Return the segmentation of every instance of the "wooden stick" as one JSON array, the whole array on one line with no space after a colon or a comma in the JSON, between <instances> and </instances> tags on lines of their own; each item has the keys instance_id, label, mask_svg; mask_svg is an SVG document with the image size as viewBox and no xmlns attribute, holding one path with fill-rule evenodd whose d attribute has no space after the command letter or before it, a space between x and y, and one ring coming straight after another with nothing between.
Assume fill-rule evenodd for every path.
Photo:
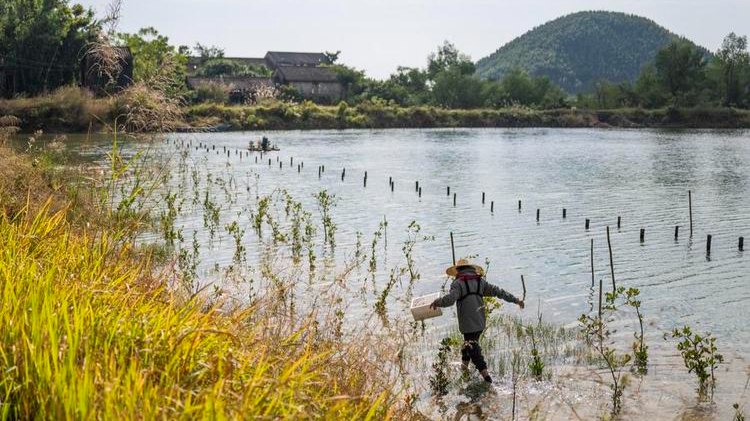
<instances>
[{"instance_id":1,"label":"wooden stick","mask_svg":"<svg viewBox=\"0 0 750 421\"><path fill-rule=\"evenodd\" d=\"M589 219L585 219L585 229L588 230L589 230L590 225L590 221Z\"/></svg>"},{"instance_id":2,"label":"wooden stick","mask_svg":"<svg viewBox=\"0 0 750 421\"><path fill-rule=\"evenodd\" d=\"M674 235L674 239L677 240L678 240L679 234L679 226L675 226Z\"/></svg>"},{"instance_id":3,"label":"wooden stick","mask_svg":"<svg viewBox=\"0 0 750 421\"><path fill-rule=\"evenodd\" d=\"M482 192L482 203L484 206L485 202L485 192Z\"/></svg>"},{"instance_id":4,"label":"wooden stick","mask_svg":"<svg viewBox=\"0 0 750 421\"><path fill-rule=\"evenodd\" d=\"M591 274L591 279L592 277L591 284L592 289L595 285L595 281L594 260L594 240L593 237L590 241L590 254Z\"/></svg>"},{"instance_id":5,"label":"wooden stick","mask_svg":"<svg viewBox=\"0 0 750 421\"><path fill-rule=\"evenodd\" d=\"M453 196L453 205L455 208L456 204L456 193L454 193Z\"/></svg>"},{"instance_id":6,"label":"wooden stick","mask_svg":"<svg viewBox=\"0 0 750 421\"><path fill-rule=\"evenodd\" d=\"M564 208L562 210L562 218L565 219L566 217L567 210L568 209Z\"/></svg>"},{"instance_id":7,"label":"wooden stick","mask_svg":"<svg viewBox=\"0 0 750 421\"><path fill-rule=\"evenodd\" d=\"M522 301L525 301L526 297L526 291L527 293L525 282L524 275L521 275L521 279L523 291L523 296Z\"/></svg>"},{"instance_id":8,"label":"wooden stick","mask_svg":"<svg viewBox=\"0 0 750 421\"><path fill-rule=\"evenodd\" d=\"M450 236L452 253L452 258L453 264L455 267L456 262L455 253L454 241L453 232L450 232Z\"/></svg>"},{"instance_id":9,"label":"wooden stick","mask_svg":"<svg viewBox=\"0 0 750 421\"><path fill-rule=\"evenodd\" d=\"M739 237L738 247L739 251L744 251L744 237Z\"/></svg>"},{"instance_id":10,"label":"wooden stick","mask_svg":"<svg viewBox=\"0 0 750 421\"><path fill-rule=\"evenodd\" d=\"M617 290L616 289L616 286L614 270L613 257L612 249L611 245L610 234L609 226L608 225L606 230L607 236L607 240L608 246L611 272L613 291Z\"/></svg>"},{"instance_id":11,"label":"wooden stick","mask_svg":"<svg viewBox=\"0 0 750 421\"><path fill-rule=\"evenodd\" d=\"M491 213L494 213L494 201L491 201Z\"/></svg>"},{"instance_id":12,"label":"wooden stick","mask_svg":"<svg viewBox=\"0 0 750 421\"><path fill-rule=\"evenodd\" d=\"M537 209L536 214L536 221L539 222L540 216L540 209Z\"/></svg>"},{"instance_id":13,"label":"wooden stick","mask_svg":"<svg viewBox=\"0 0 750 421\"><path fill-rule=\"evenodd\" d=\"M641 243L645 242L645 230L646 229L642 228L640 230L640 241Z\"/></svg>"},{"instance_id":14,"label":"wooden stick","mask_svg":"<svg viewBox=\"0 0 750 421\"><path fill-rule=\"evenodd\" d=\"M617 219L617 225L618 231L621 227L621 216L618 216Z\"/></svg>"},{"instance_id":15,"label":"wooden stick","mask_svg":"<svg viewBox=\"0 0 750 421\"><path fill-rule=\"evenodd\" d=\"M519 213L522 209L522 201L520 200L518 200L518 207Z\"/></svg>"},{"instance_id":16,"label":"wooden stick","mask_svg":"<svg viewBox=\"0 0 750 421\"><path fill-rule=\"evenodd\" d=\"M710 235L707 235L706 249L707 254L709 254L710 256L711 251L712 235L708 234Z\"/></svg>"},{"instance_id":17,"label":"wooden stick","mask_svg":"<svg viewBox=\"0 0 750 421\"><path fill-rule=\"evenodd\" d=\"M690 189L689 191L689 214L690 230L690 234L691 238L693 234L693 226L692 207L692 193Z\"/></svg>"}]
</instances>

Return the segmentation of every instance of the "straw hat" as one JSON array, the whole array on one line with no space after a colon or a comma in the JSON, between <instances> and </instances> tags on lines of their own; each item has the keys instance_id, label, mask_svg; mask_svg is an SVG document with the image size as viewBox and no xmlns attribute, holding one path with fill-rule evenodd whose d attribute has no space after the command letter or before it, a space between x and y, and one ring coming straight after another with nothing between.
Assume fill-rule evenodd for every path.
<instances>
[{"instance_id":1,"label":"straw hat","mask_svg":"<svg viewBox=\"0 0 750 421\"><path fill-rule=\"evenodd\" d=\"M472 263L466 259L459 259L455 265L447 268L446 270L446 274L452 277L458 275L459 269L466 267L471 267L475 270L478 275L483 275L484 271L482 267L478 265Z\"/></svg>"}]
</instances>

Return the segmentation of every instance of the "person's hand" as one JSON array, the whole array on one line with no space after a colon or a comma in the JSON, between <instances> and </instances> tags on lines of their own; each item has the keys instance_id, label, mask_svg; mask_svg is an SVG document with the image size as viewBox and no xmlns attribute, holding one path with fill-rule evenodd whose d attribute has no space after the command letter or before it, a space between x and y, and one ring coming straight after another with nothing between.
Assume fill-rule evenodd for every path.
<instances>
[{"instance_id":1,"label":"person's hand","mask_svg":"<svg viewBox=\"0 0 750 421\"><path fill-rule=\"evenodd\" d=\"M431 310L435 310L439 307L437 303L437 299L436 301L434 301L430 304L430 308Z\"/></svg>"},{"instance_id":2,"label":"person's hand","mask_svg":"<svg viewBox=\"0 0 750 421\"><path fill-rule=\"evenodd\" d=\"M522 300L518 302L518 307L519 305L520 309L524 309L525 308L525 304L523 300Z\"/></svg>"}]
</instances>

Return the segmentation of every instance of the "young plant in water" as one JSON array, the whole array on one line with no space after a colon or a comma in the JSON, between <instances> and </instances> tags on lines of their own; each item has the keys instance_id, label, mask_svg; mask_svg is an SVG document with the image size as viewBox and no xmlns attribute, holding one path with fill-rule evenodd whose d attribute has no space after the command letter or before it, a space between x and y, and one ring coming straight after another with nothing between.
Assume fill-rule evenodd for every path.
<instances>
[{"instance_id":1,"label":"young plant in water","mask_svg":"<svg viewBox=\"0 0 750 421\"><path fill-rule=\"evenodd\" d=\"M666 340L668 335L672 338L678 339L677 348L681 355L688 372L692 372L698 377L699 383L699 395L704 396L708 386L712 392L715 386L715 377L714 373L719 364L724 361L723 355L718 353L715 343L716 339L709 333L702 335L693 332L689 326L685 326L681 329L675 329L670 333L664 334Z\"/></svg>"},{"instance_id":2,"label":"young plant in water","mask_svg":"<svg viewBox=\"0 0 750 421\"><path fill-rule=\"evenodd\" d=\"M531 340L531 359L528 366L530 372L533 377L540 381L544 373L545 365L540 355L536 338L535 331L533 326L529 326L525 329ZM541 317L538 325L541 326Z\"/></svg>"},{"instance_id":3,"label":"young plant in water","mask_svg":"<svg viewBox=\"0 0 750 421\"><path fill-rule=\"evenodd\" d=\"M336 204L336 200L335 195L329 194L327 190L322 190L315 196L318 202L318 206L321 216L324 232L324 240L333 250L335 247L335 235L337 228L332 219L330 214L331 210Z\"/></svg>"},{"instance_id":4,"label":"young plant in water","mask_svg":"<svg viewBox=\"0 0 750 421\"><path fill-rule=\"evenodd\" d=\"M235 244L235 251L233 257L233 262L235 266L239 267L246 262L246 249L242 241L245 231L239 227L238 221L234 221L230 224L226 225L225 230L233 237Z\"/></svg>"},{"instance_id":5,"label":"young plant in water","mask_svg":"<svg viewBox=\"0 0 750 421\"><path fill-rule=\"evenodd\" d=\"M174 246L175 240L183 241L182 234L182 230L175 230L175 224L177 217L181 211L183 201L181 198L179 203L177 203L178 193L172 193L169 190L161 196L166 205L166 209L161 211L160 218L160 226L166 243L170 246Z\"/></svg>"},{"instance_id":6,"label":"young plant in water","mask_svg":"<svg viewBox=\"0 0 750 421\"><path fill-rule=\"evenodd\" d=\"M635 309L639 323L639 332L635 332L634 335L636 340L633 344L634 364L635 371L640 374L646 374L648 369L648 346L645 345L644 336L644 321L643 316L640 310L641 302L638 298L640 293L639 289L634 288L630 288L624 291L625 296L624 297L627 304L628 305ZM621 287L617 290L624 289L624 288Z\"/></svg>"},{"instance_id":7,"label":"young plant in water","mask_svg":"<svg viewBox=\"0 0 750 421\"><path fill-rule=\"evenodd\" d=\"M587 338L588 342L592 344L605 364L611 376L612 382L610 386L612 390L612 414L616 415L620 412L621 408L623 388L623 369L631 360L630 354L619 355L615 348L605 345L605 341L611 335L603 318L610 316L617 311L616 302L618 295L616 291L612 293L606 293L606 298L605 303L602 308L603 312L595 316L584 314L580 316L579 321L582 325L583 331Z\"/></svg>"},{"instance_id":8,"label":"young plant in water","mask_svg":"<svg viewBox=\"0 0 750 421\"><path fill-rule=\"evenodd\" d=\"M448 337L442 340L438 352L436 360L432 365L433 373L429 380L432 391L438 396L442 396L447 395L450 382L447 372L448 370L449 360L451 356L451 348L459 345L458 344L455 339Z\"/></svg>"},{"instance_id":9,"label":"young plant in water","mask_svg":"<svg viewBox=\"0 0 750 421\"><path fill-rule=\"evenodd\" d=\"M199 254L200 247L197 238L197 232L194 230L192 241L192 250L180 247L177 260L178 267L180 275L179 279L182 286L188 293L190 295L192 295L198 291L198 284L197 269L199 265Z\"/></svg>"}]
</instances>

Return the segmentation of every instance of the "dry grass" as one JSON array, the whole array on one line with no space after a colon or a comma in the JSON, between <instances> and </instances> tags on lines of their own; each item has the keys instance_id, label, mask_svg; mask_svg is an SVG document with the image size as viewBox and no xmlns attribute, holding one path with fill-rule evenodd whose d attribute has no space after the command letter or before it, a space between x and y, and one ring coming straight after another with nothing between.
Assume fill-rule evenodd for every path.
<instances>
[{"instance_id":1,"label":"dry grass","mask_svg":"<svg viewBox=\"0 0 750 421\"><path fill-rule=\"evenodd\" d=\"M225 303L209 303L200 295L188 300L168 290L180 274L153 266L150 255L136 252L117 227L78 228L66 217L70 204L59 191L47 185L47 177L25 157L0 148L0 192L4 209L0 216L0 283L3 299L0 303L0 390L0 418L7 419L155 419L235 418L254 419L379 419L408 416L400 404L395 363L398 350L365 333L343 336L320 306L303 311L293 309L272 296L256 300L251 307L232 307Z\"/></svg>"}]
</instances>

